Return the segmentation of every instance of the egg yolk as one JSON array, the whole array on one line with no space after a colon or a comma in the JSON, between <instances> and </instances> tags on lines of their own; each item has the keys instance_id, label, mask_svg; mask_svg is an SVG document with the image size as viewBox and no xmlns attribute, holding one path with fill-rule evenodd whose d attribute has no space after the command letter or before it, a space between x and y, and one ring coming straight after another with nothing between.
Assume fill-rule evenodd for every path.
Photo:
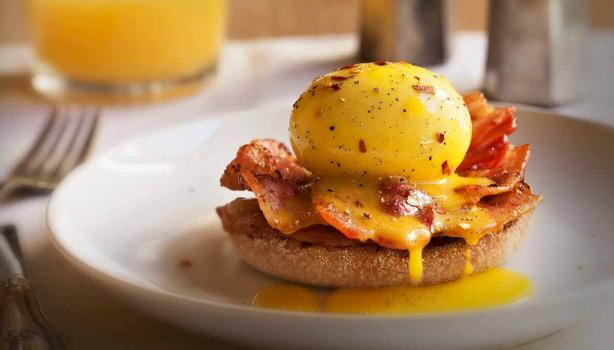
<instances>
[{"instance_id":1,"label":"egg yolk","mask_svg":"<svg viewBox=\"0 0 614 350\"><path fill-rule=\"evenodd\" d=\"M423 273L421 252L430 239L432 227L463 238L470 244L475 244L493 223L487 210L475 207L465 210L466 199L454 190L458 187L470 184L488 186L493 182L485 178L460 176L454 172L464 158L471 142L472 132L471 118L463 99L446 79L424 68L407 63L373 62L345 66L316 79L294 104L289 127L291 144L300 164L314 173L318 178L310 190L315 204L341 214L328 216L328 222L342 231L346 229L351 235L384 243L388 246L409 251L408 275L412 284L420 285ZM382 177L401 177L432 198L433 204L444 211L435 213L431 224L414 215L391 215L382 208L379 184ZM359 234L342 225L349 222L359 227ZM471 275L472 269L469 262L464 270Z\"/></svg>"},{"instance_id":2,"label":"egg yolk","mask_svg":"<svg viewBox=\"0 0 614 350\"><path fill-rule=\"evenodd\" d=\"M426 182L439 179L452 172L462 162L471 140L471 119L461 97L444 77L439 76L424 68L405 63L382 63L358 64L344 67L316 79L295 104L290 121L290 135L292 147L300 163L317 175L346 176L402 176L414 182Z\"/></svg>"}]
</instances>

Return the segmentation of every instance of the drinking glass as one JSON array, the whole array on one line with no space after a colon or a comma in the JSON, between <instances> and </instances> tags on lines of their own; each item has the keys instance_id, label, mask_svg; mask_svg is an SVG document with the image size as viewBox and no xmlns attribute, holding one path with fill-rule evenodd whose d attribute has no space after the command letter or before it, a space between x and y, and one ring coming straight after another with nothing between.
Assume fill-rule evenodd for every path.
<instances>
[{"instance_id":1,"label":"drinking glass","mask_svg":"<svg viewBox=\"0 0 614 350\"><path fill-rule=\"evenodd\" d=\"M32 82L35 89L48 96L60 96L71 92L107 95L149 95L171 90L187 85L201 82L215 71L217 59L224 35L225 0L27 0L33 46L36 58Z\"/></svg>"}]
</instances>

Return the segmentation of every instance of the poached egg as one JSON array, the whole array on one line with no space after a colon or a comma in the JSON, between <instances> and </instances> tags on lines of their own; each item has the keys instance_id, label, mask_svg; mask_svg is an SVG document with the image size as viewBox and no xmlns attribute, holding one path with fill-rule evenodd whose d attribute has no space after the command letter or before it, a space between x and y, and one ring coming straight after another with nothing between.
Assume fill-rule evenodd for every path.
<instances>
[{"instance_id":1,"label":"poached egg","mask_svg":"<svg viewBox=\"0 0 614 350\"><path fill-rule=\"evenodd\" d=\"M422 250L429 242L434 229L445 230L454 236L462 237L470 244L477 243L484 229L495 224L488 211L475 205L468 207L465 198L454 190L460 186L469 185L489 186L493 181L482 177L461 177L454 172L462 162L471 142L472 121L464 101L447 79L424 68L407 63L376 62L348 65L315 79L294 105L289 127L291 144L299 163L318 177L312 188L314 205L327 222L351 238L370 239L389 248L409 250L409 273L411 282L419 283L422 276ZM416 215L390 215L382 205L381 179L394 177L423 193L439 210L430 225ZM347 231L347 227L353 225L360 228L360 232ZM334 217L330 212L341 214Z\"/></svg>"}]
</instances>

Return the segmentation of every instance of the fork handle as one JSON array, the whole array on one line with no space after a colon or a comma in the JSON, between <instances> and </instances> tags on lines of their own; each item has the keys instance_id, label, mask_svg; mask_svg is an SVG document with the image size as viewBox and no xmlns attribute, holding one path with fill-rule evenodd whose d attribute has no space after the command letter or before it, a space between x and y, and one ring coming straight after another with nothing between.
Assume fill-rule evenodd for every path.
<instances>
[{"instance_id":1,"label":"fork handle","mask_svg":"<svg viewBox=\"0 0 614 350\"><path fill-rule=\"evenodd\" d=\"M14 226L1 226L0 231L0 284L0 349L58 350L64 348L60 338L47 321L42 312L38 300L32 292L25 270L23 255L17 237L17 232Z\"/></svg>"},{"instance_id":2,"label":"fork handle","mask_svg":"<svg viewBox=\"0 0 614 350\"><path fill-rule=\"evenodd\" d=\"M11 279L10 285L3 287L1 291L2 298L0 309L0 349L56 350L64 349L62 342L45 318L37 298L30 289L28 281L20 278Z\"/></svg>"},{"instance_id":3,"label":"fork handle","mask_svg":"<svg viewBox=\"0 0 614 350\"><path fill-rule=\"evenodd\" d=\"M13 225L5 225L0 227L1 228L0 237L0 287L4 288L10 285L12 279L19 278L25 279L27 277L25 272L26 270L22 250L18 239L16 227Z\"/></svg>"}]
</instances>

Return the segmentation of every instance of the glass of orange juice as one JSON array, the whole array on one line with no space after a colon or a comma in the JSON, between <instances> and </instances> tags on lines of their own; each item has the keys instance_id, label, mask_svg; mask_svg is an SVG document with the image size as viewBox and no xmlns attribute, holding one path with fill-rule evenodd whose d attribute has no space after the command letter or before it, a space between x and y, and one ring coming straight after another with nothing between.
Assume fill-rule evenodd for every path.
<instances>
[{"instance_id":1,"label":"glass of orange juice","mask_svg":"<svg viewBox=\"0 0 614 350\"><path fill-rule=\"evenodd\" d=\"M217 58L224 34L225 0L29 0L28 7L33 44L37 62L34 68L33 86L39 91L52 96L72 91L99 94L122 95L144 95L153 94L200 82L215 70Z\"/></svg>"}]
</instances>

